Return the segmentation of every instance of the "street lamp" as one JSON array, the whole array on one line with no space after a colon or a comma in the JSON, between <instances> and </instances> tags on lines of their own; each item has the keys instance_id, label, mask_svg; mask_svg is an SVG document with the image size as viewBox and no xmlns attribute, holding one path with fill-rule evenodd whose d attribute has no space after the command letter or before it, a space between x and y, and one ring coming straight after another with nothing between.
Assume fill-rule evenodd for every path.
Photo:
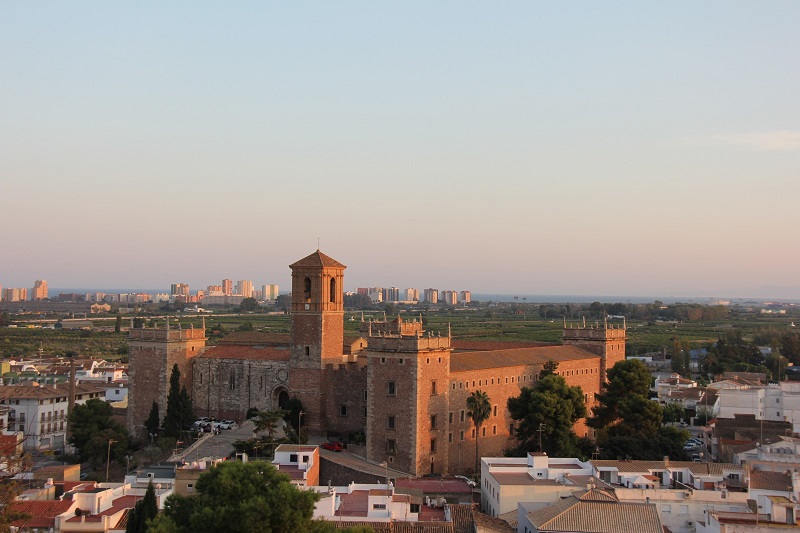
<instances>
[{"instance_id":1,"label":"street lamp","mask_svg":"<svg viewBox=\"0 0 800 533\"><path fill-rule=\"evenodd\" d=\"M106 477L106 483L108 483L109 477L110 456L110 452L112 443L117 443L118 441L113 439L109 439L108 444L107 460Z\"/></svg>"},{"instance_id":2,"label":"street lamp","mask_svg":"<svg viewBox=\"0 0 800 533\"><path fill-rule=\"evenodd\" d=\"M301 444L301 421L302 417L305 413L301 410L298 414L298 445Z\"/></svg>"},{"instance_id":3,"label":"street lamp","mask_svg":"<svg viewBox=\"0 0 800 533\"><path fill-rule=\"evenodd\" d=\"M387 490L389 490L389 486L388 469L388 464L385 460L384 462L380 463L380 466L383 466L385 470L385 475L387 487Z\"/></svg>"}]
</instances>

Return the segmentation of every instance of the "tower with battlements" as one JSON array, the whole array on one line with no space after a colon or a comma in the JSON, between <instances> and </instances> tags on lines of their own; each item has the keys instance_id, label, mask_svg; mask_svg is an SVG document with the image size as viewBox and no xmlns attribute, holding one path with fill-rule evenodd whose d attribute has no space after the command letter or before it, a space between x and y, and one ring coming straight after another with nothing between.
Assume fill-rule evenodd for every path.
<instances>
[{"instance_id":1,"label":"tower with battlements","mask_svg":"<svg viewBox=\"0 0 800 533\"><path fill-rule=\"evenodd\" d=\"M626 324L618 325L609 325L606 319L602 325L587 326L585 322L581 325L570 325L565 322L562 337L563 345L574 345L601 356L600 367L600 383L605 383L607 374L607 370L613 367L617 362L625 360L626 330Z\"/></svg>"},{"instance_id":2,"label":"tower with battlements","mask_svg":"<svg viewBox=\"0 0 800 533\"><path fill-rule=\"evenodd\" d=\"M128 341L129 349L129 385L127 427L129 434L135 438L147 438L147 432L144 425L150 413L153 401L158 403L160 421L165 417L170 375L173 367L176 363L181 373L181 384L192 394L192 359L203 351L206 345L205 328L197 328L183 329L170 326L168 321L164 328L132 328L129 333Z\"/></svg>"}]
</instances>

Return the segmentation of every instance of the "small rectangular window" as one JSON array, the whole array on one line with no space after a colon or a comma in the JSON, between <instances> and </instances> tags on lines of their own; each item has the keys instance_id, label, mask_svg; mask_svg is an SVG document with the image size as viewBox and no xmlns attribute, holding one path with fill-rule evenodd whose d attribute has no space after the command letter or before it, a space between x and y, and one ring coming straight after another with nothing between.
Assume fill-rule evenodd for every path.
<instances>
[{"instance_id":1,"label":"small rectangular window","mask_svg":"<svg viewBox=\"0 0 800 533\"><path fill-rule=\"evenodd\" d=\"M436 381L432 381L431 384L431 395L436 395L437 393L437 385Z\"/></svg>"},{"instance_id":2,"label":"small rectangular window","mask_svg":"<svg viewBox=\"0 0 800 533\"><path fill-rule=\"evenodd\" d=\"M465 421L465 412L466 411L462 410L460 412L460 421L463 422Z\"/></svg>"},{"instance_id":3,"label":"small rectangular window","mask_svg":"<svg viewBox=\"0 0 800 533\"><path fill-rule=\"evenodd\" d=\"M431 453L435 453L436 451L436 445L437 443L435 438L430 440L430 449Z\"/></svg>"},{"instance_id":4,"label":"small rectangular window","mask_svg":"<svg viewBox=\"0 0 800 533\"><path fill-rule=\"evenodd\" d=\"M387 439L386 442L386 453L390 455L394 455L395 453L395 440L393 439Z\"/></svg>"},{"instance_id":5,"label":"small rectangular window","mask_svg":"<svg viewBox=\"0 0 800 533\"><path fill-rule=\"evenodd\" d=\"M449 412L448 417L448 423L451 424L453 423L453 412Z\"/></svg>"},{"instance_id":6,"label":"small rectangular window","mask_svg":"<svg viewBox=\"0 0 800 533\"><path fill-rule=\"evenodd\" d=\"M437 429L437 416L435 415L431 415L430 417L431 429Z\"/></svg>"},{"instance_id":7,"label":"small rectangular window","mask_svg":"<svg viewBox=\"0 0 800 533\"><path fill-rule=\"evenodd\" d=\"M394 415L391 415L387 416L387 429L395 429L395 417Z\"/></svg>"},{"instance_id":8,"label":"small rectangular window","mask_svg":"<svg viewBox=\"0 0 800 533\"><path fill-rule=\"evenodd\" d=\"M388 382L387 383L387 395L390 396L396 396L396 385L395 381L390 381Z\"/></svg>"},{"instance_id":9,"label":"small rectangular window","mask_svg":"<svg viewBox=\"0 0 800 533\"><path fill-rule=\"evenodd\" d=\"M341 404L340 407L340 416L345 417L347 417L347 405L345 404Z\"/></svg>"},{"instance_id":10,"label":"small rectangular window","mask_svg":"<svg viewBox=\"0 0 800 533\"><path fill-rule=\"evenodd\" d=\"M462 431L464 430L460 431L460 440L463 441L464 441L464 431Z\"/></svg>"}]
</instances>

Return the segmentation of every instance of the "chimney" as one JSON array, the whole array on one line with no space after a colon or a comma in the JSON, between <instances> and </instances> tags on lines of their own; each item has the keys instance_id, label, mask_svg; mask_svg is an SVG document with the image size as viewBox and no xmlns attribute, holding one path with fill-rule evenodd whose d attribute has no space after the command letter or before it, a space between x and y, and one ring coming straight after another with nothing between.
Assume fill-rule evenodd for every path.
<instances>
[{"instance_id":1,"label":"chimney","mask_svg":"<svg viewBox=\"0 0 800 533\"><path fill-rule=\"evenodd\" d=\"M663 460L665 468L670 466L670 459L668 455L665 455Z\"/></svg>"}]
</instances>

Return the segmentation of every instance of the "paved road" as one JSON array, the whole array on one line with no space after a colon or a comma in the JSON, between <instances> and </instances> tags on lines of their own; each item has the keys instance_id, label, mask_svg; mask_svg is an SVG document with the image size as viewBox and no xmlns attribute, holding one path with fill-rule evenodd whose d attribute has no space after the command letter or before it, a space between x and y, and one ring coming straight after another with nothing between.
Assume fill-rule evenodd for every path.
<instances>
[{"instance_id":1,"label":"paved road","mask_svg":"<svg viewBox=\"0 0 800 533\"><path fill-rule=\"evenodd\" d=\"M240 440L246 440L253 437L253 423L250 421L246 421L236 429L228 430L222 430L219 435L207 434L198 444L187 450L182 451L169 460L180 460L191 461L206 457L224 457L229 455L234 451L233 442ZM276 439L283 438L285 435L280 428L276 433Z\"/></svg>"}]
</instances>

